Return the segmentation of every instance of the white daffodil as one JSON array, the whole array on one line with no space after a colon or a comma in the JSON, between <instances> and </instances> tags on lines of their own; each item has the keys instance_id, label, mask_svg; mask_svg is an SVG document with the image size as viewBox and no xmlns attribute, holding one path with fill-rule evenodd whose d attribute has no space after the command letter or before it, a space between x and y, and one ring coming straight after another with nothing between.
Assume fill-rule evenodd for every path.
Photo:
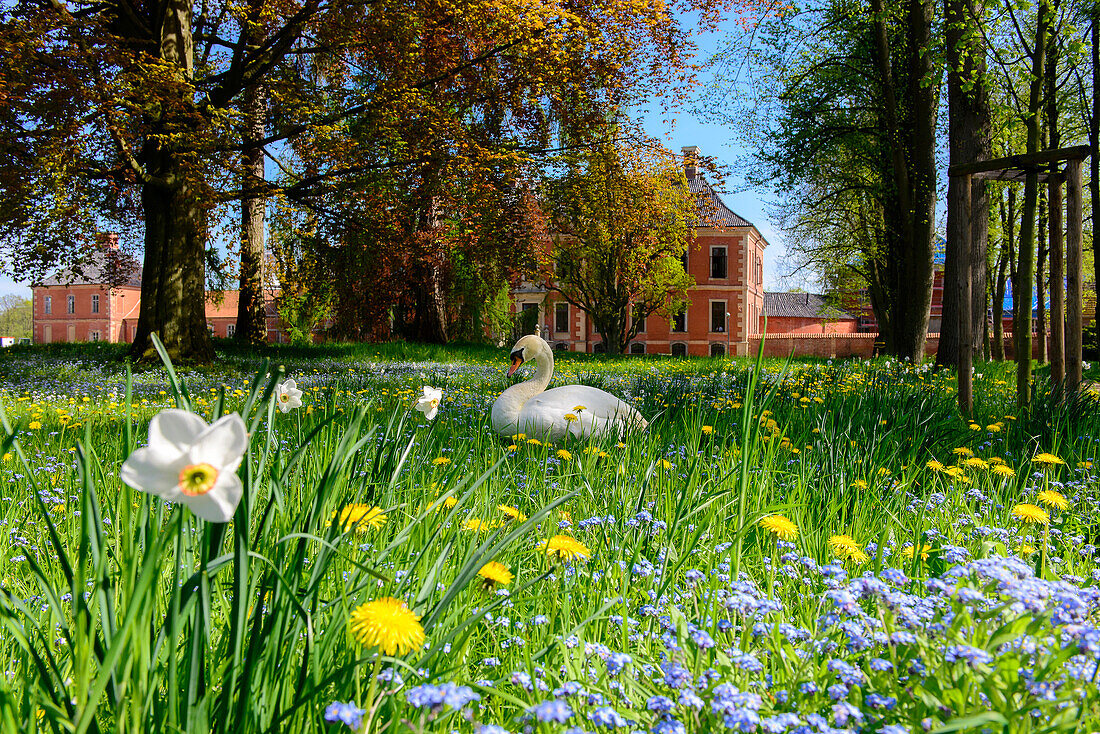
<instances>
[{"instance_id":1,"label":"white daffodil","mask_svg":"<svg viewBox=\"0 0 1100 734\"><path fill-rule=\"evenodd\" d=\"M291 410L302 406L301 397L303 393L296 385L296 380L289 379L276 386L276 398L278 406L282 413L286 413Z\"/></svg>"},{"instance_id":2,"label":"white daffodil","mask_svg":"<svg viewBox=\"0 0 1100 734\"><path fill-rule=\"evenodd\" d=\"M232 517L242 495L242 483L236 472L248 445L247 427L239 414L232 413L209 425L200 417L185 410L166 409L154 416L149 425L149 446L136 449L125 461L120 471L122 481L135 489L159 496L168 501L184 503L199 517L212 522L226 522Z\"/></svg>"},{"instance_id":3,"label":"white daffodil","mask_svg":"<svg viewBox=\"0 0 1100 734\"><path fill-rule=\"evenodd\" d=\"M423 395L417 400L416 409L424 413L426 419L432 420L437 414L442 397L443 389L438 389L428 386L423 386Z\"/></svg>"}]
</instances>

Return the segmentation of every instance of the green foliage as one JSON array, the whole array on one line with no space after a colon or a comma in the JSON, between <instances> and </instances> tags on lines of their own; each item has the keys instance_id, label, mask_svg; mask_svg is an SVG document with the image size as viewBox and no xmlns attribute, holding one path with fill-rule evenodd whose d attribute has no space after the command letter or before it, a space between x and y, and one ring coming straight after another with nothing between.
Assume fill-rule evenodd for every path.
<instances>
[{"instance_id":1,"label":"green foliage","mask_svg":"<svg viewBox=\"0 0 1100 734\"><path fill-rule=\"evenodd\" d=\"M32 337L32 303L30 299L14 294L8 294L0 297L0 336L10 336L18 339Z\"/></svg>"}]
</instances>

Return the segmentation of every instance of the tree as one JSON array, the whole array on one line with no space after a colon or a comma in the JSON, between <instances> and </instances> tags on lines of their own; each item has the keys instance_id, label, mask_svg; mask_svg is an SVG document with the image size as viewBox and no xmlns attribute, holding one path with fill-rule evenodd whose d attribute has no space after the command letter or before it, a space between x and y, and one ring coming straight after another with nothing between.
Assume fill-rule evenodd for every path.
<instances>
[{"instance_id":1,"label":"tree","mask_svg":"<svg viewBox=\"0 0 1100 734\"><path fill-rule=\"evenodd\" d=\"M20 338L30 337L32 326L32 304L31 300L15 294L0 295L0 336Z\"/></svg>"},{"instance_id":2,"label":"tree","mask_svg":"<svg viewBox=\"0 0 1100 734\"><path fill-rule=\"evenodd\" d=\"M951 165L990 159L992 147L992 122L986 68L984 40L978 28L984 8L973 0L945 0L945 26L948 105L948 130ZM940 336L936 359L937 365L955 366L958 362L958 321L957 278L961 268L959 243L963 241L963 182L957 177L950 177L948 185L947 231ZM972 279L971 327L972 345L976 356L981 343L977 337L985 332L988 297L987 279L987 242L989 226L989 201L984 180L974 179L971 184L970 245L970 271Z\"/></svg>"},{"instance_id":3,"label":"tree","mask_svg":"<svg viewBox=\"0 0 1100 734\"><path fill-rule=\"evenodd\" d=\"M687 291L695 282L684 271L681 259L690 243L696 221L696 199L687 189L682 167L670 153L650 147L632 146L622 140L597 143L563 160L563 172L549 183L547 195L554 241L546 275L547 282L563 299L586 313L602 337L607 353L622 353L650 314L671 318L686 305Z\"/></svg>"},{"instance_id":4,"label":"tree","mask_svg":"<svg viewBox=\"0 0 1100 734\"><path fill-rule=\"evenodd\" d=\"M942 53L933 37L934 4L921 0L885 5L877 0L866 5L845 0L820 0L805 7L769 17L749 34L747 45L724 50L724 59L748 58L755 94L741 98L727 91L744 88L729 77L721 78L711 104L760 152L748 174L749 180L774 189L784 201L787 224L801 230L800 248L815 264L830 264L838 244L817 234L847 230L841 241L850 256L842 261L866 277L880 332L889 352L918 361L922 359L932 288L932 250L936 191L935 126ZM846 222L848 212L859 214Z\"/></svg>"}]
</instances>

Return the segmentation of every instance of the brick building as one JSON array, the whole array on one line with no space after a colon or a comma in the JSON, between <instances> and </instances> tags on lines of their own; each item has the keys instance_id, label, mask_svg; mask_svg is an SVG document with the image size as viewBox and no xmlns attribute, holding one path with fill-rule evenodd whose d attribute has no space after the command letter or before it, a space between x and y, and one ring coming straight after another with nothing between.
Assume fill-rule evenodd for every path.
<instances>
[{"instance_id":1,"label":"brick building","mask_svg":"<svg viewBox=\"0 0 1100 734\"><path fill-rule=\"evenodd\" d=\"M672 320L656 316L650 316L628 348L631 354L718 355L748 353L749 339L758 333L764 308L763 273L763 253L768 244L754 225L730 210L693 164L700 152L696 146L683 148L687 184L699 201L699 225L684 257L684 269L694 278L696 285L688 291L690 306ZM531 314L527 319L538 325L543 336L557 349L588 352L600 351L603 340L583 311L553 296L552 292L538 284L524 283L512 292L516 314Z\"/></svg>"},{"instance_id":2,"label":"brick building","mask_svg":"<svg viewBox=\"0 0 1100 734\"><path fill-rule=\"evenodd\" d=\"M105 341L131 343L136 334L141 296L141 266L137 260L119 250L116 235L107 235L100 248L83 262L60 271L32 285L32 338L34 343ZM208 327L214 337L232 337L235 333L238 304L238 290L207 293L206 314ZM269 342L287 342L286 334L281 326L274 301L275 291L265 293L267 336Z\"/></svg>"},{"instance_id":3,"label":"brick building","mask_svg":"<svg viewBox=\"0 0 1100 734\"><path fill-rule=\"evenodd\" d=\"M829 304L825 297L818 294L769 292L764 295L764 311L767 316L766 334L842 334L857 333L859 329L859 317Z\"/></svg>"}]
</instances>

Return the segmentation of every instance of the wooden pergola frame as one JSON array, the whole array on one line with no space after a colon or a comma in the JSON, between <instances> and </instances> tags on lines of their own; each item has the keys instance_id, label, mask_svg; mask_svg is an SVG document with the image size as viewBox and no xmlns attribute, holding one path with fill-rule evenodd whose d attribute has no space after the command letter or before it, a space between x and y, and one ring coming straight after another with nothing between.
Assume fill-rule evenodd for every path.
<instances>
[{"instance_id":1,"label":"wooden pergola frame","mask_svg":"<svg viewBox=\"0 0 1100 734\"><path fill-rule=\"evenodd\" d=\"M972 202L971 187L973 179L1009 181L1022 181L1030 174L1036 174L1039 181L1048 185L1049 232L1050 244L1051 342L1050 346L1052 382L1056 385L1064 384L1066 393L1077 392L1082 380L1083 278L1082 201L1081 169L1083 160L1092 154L1091 147L1084 145L951 166L948 174L961 179L964 221L958 282L958 402L963 415L972 414L972 373L973 365L971 319L972 272L970 263ZM1063 273L1062 183L1066 185L1065 237L1066 253ZM1029 307L1026 328L1031 329L1031 315ZM1064 169L1058 170L1057 164L1065 161ZM1014 303L1018 302L1018 294L1014 292ZM1062 281L1066 283L1063 295Z\"/></svg>"}]
</instances>

